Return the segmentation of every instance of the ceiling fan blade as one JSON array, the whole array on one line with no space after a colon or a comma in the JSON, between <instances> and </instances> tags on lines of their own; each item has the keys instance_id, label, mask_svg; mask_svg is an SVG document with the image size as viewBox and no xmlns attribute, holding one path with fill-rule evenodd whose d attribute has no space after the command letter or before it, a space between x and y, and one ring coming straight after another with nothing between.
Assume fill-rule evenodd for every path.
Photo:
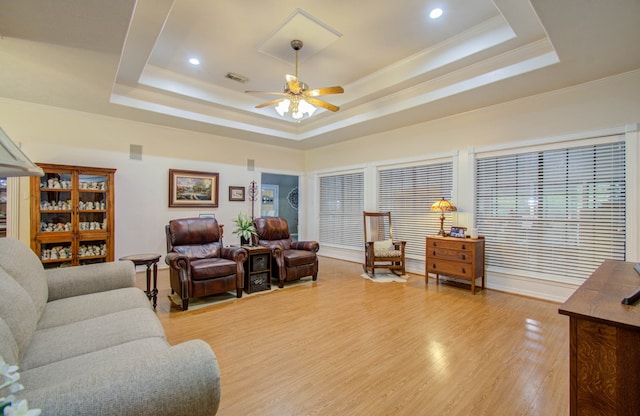
<instances>
[{"instance_id":1,"label":"ceiling fan blade","mask_svg":"<svg viewBox=\"0 0 640 416\"><path fill-rule=\"evenodd\" d=\"M322 107L331 111L336 112L341 108L339 107L324 101L315 98L309 97L305 97L304 99L311 104L321 107Z\"/></svg>"},{"instance_id":2,"label":"ceiling fan blade","mask_svg":"<svg viewBox=\"0 0 640 416\"><path fill-rule=\"evenodd\" d=\"M309 90L302 93L306 96L312 96L310 97L316 96L332 94L336 94L343 93L344 91L343 87L338 86L334 86L332 87L328 87Z\"/></svg>"},{"instance_id":3,"label":"ceiling fan blade","mask_svg":"<svg viewBox=\"0 0 640 416\"><path fill-rule=\"evenodd\" d=\"M278 95L288 95L287 93L283 92L276 92L258 91L245 91L245 93L255 94L259 94Z\"/></svg>"},{"instance_id":4,"label":"ceiling fan blade","mask_svg":"<svg viewBox=\"0 0 640 416\"><path fill-rule=\"evenodd\" d=\"M287 99L287 97L281 97L283 98L278 98L264 103L256 106L255 108L262 108L271 105L276 104Z\"/></svg>"},{"instance_id":5,"label":"ceiling fan blade","mask_svg":"<svg viewBox=\"0 0 640 416\"><path fill-rule=\"evenodd\" d=\"M301 87L299 82L296 76L291 75L287 74L286 77L287 84L290 92L294 93L295 94L299 94L301 91Z\"/></svg>"}]
</instances>

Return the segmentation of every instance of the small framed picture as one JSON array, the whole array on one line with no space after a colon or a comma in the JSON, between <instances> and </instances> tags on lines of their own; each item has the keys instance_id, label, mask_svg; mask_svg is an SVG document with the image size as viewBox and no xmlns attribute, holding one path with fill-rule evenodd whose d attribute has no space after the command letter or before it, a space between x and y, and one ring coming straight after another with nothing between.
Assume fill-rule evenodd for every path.
<instances>
[{"instance_id":1,"label":"small framed picture","mask_svg":"<svg viewBox=\"0 0 640 416\"><path fill-rule=\"evenodd\" d=\"M451 227L450 234L451 237L460 238L466 238L466 227Z\"/></svg>"},{"instance_id":2,"label":"small framed picture","mask_svg":"<svg viewBox=\"0 0 640 416\"><path fill-rule=\"evenodd\" d=\"M245 187L239 186L229 186L229 201L245 201Z\"/></svg>"}]
</instances>

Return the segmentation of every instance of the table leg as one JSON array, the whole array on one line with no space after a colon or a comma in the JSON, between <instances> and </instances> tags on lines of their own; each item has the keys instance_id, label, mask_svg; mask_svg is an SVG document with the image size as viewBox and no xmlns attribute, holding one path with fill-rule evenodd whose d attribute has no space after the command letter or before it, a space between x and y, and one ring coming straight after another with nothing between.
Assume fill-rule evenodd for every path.
<instances>
[{"instance_id":1,"label":"table leg","mask_svg":"<svg viewBox=\"0 0 640 416\"><path fill-rule=\"evenodd\" d=\"M151 273L150 265L148 262L146 265L146 294L149 300L150 299L151 299Z\"/></svg>"},{"instance_id":2,"label":"table leg","mask_svg":"<svg viewBox=\"0 0 640 416\"><path fill-rule=\"evenodd\" d=\"M155 310L157 303L157 296L158 292L157 285L157 263L153 263L153 289L151 293L153 298L153 307Z\"/></svg>"}]
</instances>

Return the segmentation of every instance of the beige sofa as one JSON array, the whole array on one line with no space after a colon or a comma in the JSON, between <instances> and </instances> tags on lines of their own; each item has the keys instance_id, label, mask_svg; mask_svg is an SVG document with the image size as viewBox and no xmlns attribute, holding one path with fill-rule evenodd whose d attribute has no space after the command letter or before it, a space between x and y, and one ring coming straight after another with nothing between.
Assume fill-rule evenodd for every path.
<instances>
[{"instance_id":1,"label":"beige sofa","mask_svg":"<svg viewBox=\"0 0 640 416\"><path fill-rule=\"evenodd\" d=\"M24 390L16 394L17 399L27 399L30 408L41 408L43 415L212 415L216 413L220 398L220 380L218 363L209 345L199 339L172 346L167 343L163 329L144 292L135 287L135 268L131 262L118 262L45 270L36 255L19 240L1 238L0 243L0 354L8 364L18 364Z\"/></svg>"}]
</instances>

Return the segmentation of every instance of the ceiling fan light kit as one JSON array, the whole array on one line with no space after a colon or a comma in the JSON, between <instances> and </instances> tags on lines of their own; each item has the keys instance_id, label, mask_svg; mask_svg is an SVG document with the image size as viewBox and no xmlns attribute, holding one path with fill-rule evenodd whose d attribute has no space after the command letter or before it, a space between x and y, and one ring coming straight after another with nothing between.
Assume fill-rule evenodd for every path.
<instances>
[{"instance_id":1,"label":"ceiling fan light kit","mask_svg":"<svg viewBox=\"0 0 640 416\"><path fill-rule=\"evenodd\" d=\"M246 91L246 93L254 93L276 95L281 95L281 97L256 106L256 108L260 108L275 104L278 104L275 108L279 115L283 117L289 116L296 121L301 121L304 117L308 118L312 116L316 110L316 107L321 107L334 112L338 111L339 107L322 100L314 98L323 95L344 93L344 89L339 86L328 87L310 90L308 85L298 79L298 52L302 47L304 43L300 40L291 40L291 46L295 52L295 76L287 74L284 88L284 92Z\"/></svg>"}]
</instances>

